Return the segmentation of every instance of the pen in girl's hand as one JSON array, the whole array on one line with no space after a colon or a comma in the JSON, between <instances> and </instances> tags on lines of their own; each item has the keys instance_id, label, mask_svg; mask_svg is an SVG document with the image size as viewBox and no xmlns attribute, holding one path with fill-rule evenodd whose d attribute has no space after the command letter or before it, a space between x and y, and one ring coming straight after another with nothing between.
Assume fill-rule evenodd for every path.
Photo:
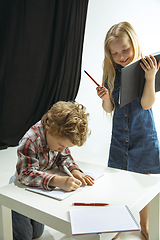
<instances>
[{"instance_id":1,"label":"pen in girl's hand","mask_svg":"<svg viewBox=\"0 0 160 240\"><path fill-rule=\"evenodd\" d=\"M80 202L76 202L72 204L75 206L105 206L110 204L107 203L84 203Z\"/></svg>"},{"instance_id":2,"label":"pen in girl's hand","mask_svg":"<svg viewBox=\"0 0 160 240\"><path fill-rule=\"evenodd\" d=\"M97 86L101 86L88 74L88 72L84 70L84 71L93 81Z\"/></svg>"},{"instance_id":3,"label":"pen in girl's hand","mask_svg":"<svg viewBox=\"0 0 160 240\"><path fill-rule=\"evenodd\" d=\"M64 166L64 170L69 176L74 177L71 172L70 172L66 166Z\"/></svg>"}]
</instances>

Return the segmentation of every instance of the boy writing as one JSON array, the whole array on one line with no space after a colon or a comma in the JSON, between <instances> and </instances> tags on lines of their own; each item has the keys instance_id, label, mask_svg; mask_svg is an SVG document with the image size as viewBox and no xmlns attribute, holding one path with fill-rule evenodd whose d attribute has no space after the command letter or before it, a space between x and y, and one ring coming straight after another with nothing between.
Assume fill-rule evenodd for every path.
<instances>
[{"instance_id":1,"label":"boy writing","mask_svg":"<svg viewBox=\"0 0 160 240\"><path fill-rule=\"evenodd\" d=\"M22 183L29 186L40 187L49 190L59 187L66 191L70 191L75 190L83 184L86 185L94 185L94 179L90 176L83 173L73 159L68 148L75 145L82 146L86 140L89 134L88 127L88 122L87 118L89 114L85 113L85 109L84 106L77 103L66 102L60 101L53 105L51 109L43 116L41 120L30 128L20 141L17 151L18 157L18 161L16 167L16 174L11 178L10 183L18 180ZM13 239L16 240L18 239L29 240L40 237L42 234L44 229L44 225L16 212L12 211ZM50 169L55 167L58 166L60 170L64 171L64 166L67 167L74 177L64 176L57 176L44 172L44 170Z\"/></svg>"}]
</instances>

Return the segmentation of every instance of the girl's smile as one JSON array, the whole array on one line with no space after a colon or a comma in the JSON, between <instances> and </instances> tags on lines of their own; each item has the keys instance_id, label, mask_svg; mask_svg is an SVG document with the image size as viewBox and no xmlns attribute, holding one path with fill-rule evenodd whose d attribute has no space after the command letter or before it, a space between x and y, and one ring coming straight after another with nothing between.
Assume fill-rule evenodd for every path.
<instances>
[{"instance_id":1,"label":"girl's smile","mask_svg":"<svg viewBox=\"0 0 160 240\"><path fill-rule=\"evenodd\" d=\"M128 58L124 61L119 61L123 64L124 64L130 59Z\"/></svg>"}]
</instances>

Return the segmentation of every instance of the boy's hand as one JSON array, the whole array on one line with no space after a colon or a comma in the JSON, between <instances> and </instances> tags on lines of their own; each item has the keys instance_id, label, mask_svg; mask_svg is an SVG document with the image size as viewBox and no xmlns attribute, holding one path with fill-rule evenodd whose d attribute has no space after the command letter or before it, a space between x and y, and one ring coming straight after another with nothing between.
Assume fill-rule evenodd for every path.
<instances>
[{"instance_id":1,"label":"boy's hand","mask_svg":"<svg viewBox=\"0 0 160 240\"><path fill-rule=\"evenodd\" d=\"M160 66L160 61L158 61L158 64L155 58L154 58L151 54L149 58L147 55L146 60L143 58L141 59L142 63L140 63L141 68L143 69L145 73L145 77L146 81L154 81L155 77L156 74Z\"/></svg>"},{"instance_id":2,"label":"boy's hand","mask_svg":"<svg viewBox=\"0 0 160 240\"><path fill-rule=\"evenodd\" d=\"M58 187L66 191L74 191L78 189L82 184L83 183L79 180L73 177L65 176L55 176L50 180L49 185L50 186Z\"/></svg>"},{"instance_id":3,"label":"boy's hand","mask_svg":"<svg viewBox=\"0 0 160 240\"><path fill-rule=\"evenodd\" d=\"M110 100L109 92L108 89L107 90L104 86L102 87L100 86L96 88L97 92L97 95L103 100Z\"/></svg>"},{"instance_id":4,"label":"boy's hand","mask_svg":"<svg viewBox=\"0 0 160 240\"><path fill-rule=\"evenodd\" d=\"M94 183L94 178L79 171L80 170L73 169L75 170L71 170L73 171L71 172L73 176L77 179L79 179L82 183L83 184L86 186L87 185L88 185L92 186Z\"/></svg>"}]
</instances>

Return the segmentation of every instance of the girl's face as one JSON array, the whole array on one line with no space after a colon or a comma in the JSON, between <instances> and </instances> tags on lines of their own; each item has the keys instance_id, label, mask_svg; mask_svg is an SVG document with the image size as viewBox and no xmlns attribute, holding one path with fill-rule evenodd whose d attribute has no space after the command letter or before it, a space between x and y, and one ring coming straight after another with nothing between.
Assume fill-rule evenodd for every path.
<instances>
[{"instance_id":1,"label":"girl's face","mask_svg":"<svg viewBox=\"0 0 160 240\"><path fill-rule=\"evenodd\" d=\"M115 63L116 63L122 66L123 67L127 66L130 62L131 63L134 57L134 53L132 45L130 40L128 39L121 39L119 38L112 42L111 42L109 46L112 57Z\"/></svg>"},{"instance_id":2,"label":"girl's face","mask_svg":"<svg viewBox=\"0 0 160 240\"><path fill-rule=\"evenodd\" d=\"M48 146L51 151L63 152L67 147L69 148L73 146L74 146L70 141L69 139L64 138L60 138L56 136L53 136L47 132L46 134L46 138Z\"/></svg>"}]
</instances>

